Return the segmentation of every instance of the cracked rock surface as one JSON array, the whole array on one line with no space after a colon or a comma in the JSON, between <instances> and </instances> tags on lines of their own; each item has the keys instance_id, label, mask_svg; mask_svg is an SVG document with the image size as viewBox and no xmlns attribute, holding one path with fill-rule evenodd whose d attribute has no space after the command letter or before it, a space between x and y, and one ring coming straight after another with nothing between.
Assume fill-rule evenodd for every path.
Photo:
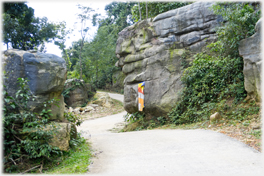
<instances>
[{"instance_id":1,"label":"cracked rock surface","mask_svg":"<svg viewBox=\"0 0 264 176\"><path fill-rule=\"evenodd\" d=\"M173 10L160 14L153 19L144 20L137 23L122 30L119 34L116 49L116 54L119 59L117 66L122 67L122 71L126 76L124 80L124 108L129 113L133 113L138 111L137 98L137 84L145 80L145 87L144 91L145 97L145 105L144 112L149 115L160 116L166 115L174 106L178 99L182 87L181 76L188 63L193 60L192 56L201 51L204 46L216 39L215 29L223 19L215 14L208 8L213 5L213 2L197 2L192 4Z\"/></svg>"}]
</instances>

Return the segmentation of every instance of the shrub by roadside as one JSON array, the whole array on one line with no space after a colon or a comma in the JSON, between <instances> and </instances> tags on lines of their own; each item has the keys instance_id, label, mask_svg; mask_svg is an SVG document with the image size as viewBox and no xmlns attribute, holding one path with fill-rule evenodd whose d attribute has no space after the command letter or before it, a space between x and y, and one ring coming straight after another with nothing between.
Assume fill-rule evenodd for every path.
<instances>
[{"instance_id":1,"label":"shrub by roadside","mask_svg":"<svg viewBox=\"0 0 264 176\"><path fill-rule=\"evenodd\" d=\"M71 138L69 142L71 147L70 151L63 151L58 148L51 145L50 141L56 133L58 129L55 124L51 121L49 119L52 114L50 108L52 104L57 102L53 99L46 102L43 109L40 113L36 113L27 102L37 101L37 97L32 94L28 86L27 80L23 78L18 79L20 86L15 97L9 96L6 91L3 92L4 102L4 107L3 127L4 139L3 143L4 147L4 173L41 173L47 169L47 164L53 163L56 159L65 158L72 151L76 151L76 147L86 147L89 156L89 145L86 144L84 139L77 134L77 131L71 130L71 136L76 136ZM71 122L73 126L80 125L82 121L79 117L73 117L69 115L65 117ZM53 126L52 130L45 130L48 126Z\"/></svg>"}]
</instances>

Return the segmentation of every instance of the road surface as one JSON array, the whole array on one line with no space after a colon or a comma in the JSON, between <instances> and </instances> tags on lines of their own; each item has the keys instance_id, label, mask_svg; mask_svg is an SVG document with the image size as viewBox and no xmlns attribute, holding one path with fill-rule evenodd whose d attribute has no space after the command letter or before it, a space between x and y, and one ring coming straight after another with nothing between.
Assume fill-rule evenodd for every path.
<instances>
[{"instance_id":1,"label":"road surface","mask_svg":"<svg viewBox=\"0 0 264 176\"><path fill-rule=\"evenodd\" d=\"M119 133L114 133L109 131L118 124L123 123L124 119L123 116L127 113L124 111L122 113L86 121L78 128L79 133L81 131L83 136L89 139L95 152L96 157L92 159L92 163L89 167L88 175L146 175L165 175L174 175L178 174L183 175L204 174L208 175L217 174L239 174L260 175L263 173L262 154L254 149L249 147L243 143L222 134L209 130L195 129L197 130L181 130L177 129L169 130L150 130ZM109 94L111 97L123 101L123 96L119 94Z\"/></svg>"}]
</instances>

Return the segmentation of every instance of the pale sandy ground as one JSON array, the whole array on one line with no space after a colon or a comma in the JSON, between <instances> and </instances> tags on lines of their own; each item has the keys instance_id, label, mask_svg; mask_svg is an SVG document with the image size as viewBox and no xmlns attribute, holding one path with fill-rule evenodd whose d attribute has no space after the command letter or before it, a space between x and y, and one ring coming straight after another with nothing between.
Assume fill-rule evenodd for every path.
<instances>
[{"instance_id":1,"label":"pale sandy ground","mask_svg":"<svg viewBox=\"0 0 264 176\"><path fill-rule=\"evenodd\" d=\"M78 128L79 133L81 131L83 136L89 139L95 152L96 156L92 159L92 163L89 167L88 175L140 175L159 175L163 176L170 175L194 175L198 174L205 175L253 175L263 175L263 158L261 153L236 140L217 132L199 129L193 130L154 130L138 131L122 133L113 133L110 130L124 123L123 115L127 112L122 113L86 121ZM108 93L111 97L123 101L123 95Z\"/></svg>"}]
</instances>

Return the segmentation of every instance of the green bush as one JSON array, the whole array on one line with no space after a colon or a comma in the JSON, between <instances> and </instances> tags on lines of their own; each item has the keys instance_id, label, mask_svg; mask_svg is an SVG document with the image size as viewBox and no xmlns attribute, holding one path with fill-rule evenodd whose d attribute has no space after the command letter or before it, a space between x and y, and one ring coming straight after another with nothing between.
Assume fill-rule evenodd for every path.
<instances>
[{"instance_id":1,"label":"green bush","mask_svg":"<svg viewBox=\"0 0 264 176\"><path fill-rule=\"evenodd\" d=\"M214 110L223 108L223 109L227 108L223 102L230 97L235 98L235 103L236 103L245 98L246 94L244 87L243 62L243 58L240 57L238 53L239 41L254 34L254 28L256 23L260 17L260 8L258 3L253 6L245 2L226 2L222 3L218 3L212 7L214 13L223 17L224 21L222 25L217 29L218 41L214 43L209 44L205 52L210 54L200 53L197 54L190 67L187 68L183 74L182 79L184 87L182 92L180 101L178 101L175 107L168 115L173 123L178 124L191 123L203 120L207 120L212 112ZM238 108L238 112L241 114L241 112Z\"/></svg>"},{"instance_id":2,"label":"green bush","mask_svg":"<svg viewBox=\"0 0 264 176\"><path fill-rule=\"evenodd\" d=\"M83 123L83 119L80 115L76 115L72 112L67 112L69 113L64 113L64 115L65 119L66 119L71 123L77 126L78 126L82 125L80 124Z\"/></svg>"},{"instance_id":3,"label":"green bush","mask_svg":"<svg viewBox=\"0 0 264 176\"><path fill-rule=\"evenodd\" d=\"M247 2L222 2L217 4L212 7L215 14L222 16L224 20L223 24L217 29L218 40L217 44L215 48L218 52L221 51L220 53L225 56L229 55L237 57L239 55L238 51L239 43L242 39L249 37L255 33L255 26L256 22L260 19L261 14L260 7L259 3L254 4L253 6Z\"/></svg>"},{"instance_id":4,"label":"green bush","mask_svg":"<svg viewBox=\"0 0 264 176\"><path fill-rule=\"evenodd\" d=\"M62 91L62 95L65 97L63 98L69 98L69 93L77 88L83 87L84 85L80 80L76 79L75 79L71 82L71 86L69 88L65 89L65 87L66 83L65 82L63 93Z\"/></svg>"},{"instance_id":5,"label":"green bush","mask_svg":"<svg viewBox=\"0 0 264 176\"><path fill-rule=\"evenodd\" d=\"M145 114L141 112L137 112L135 113L130 114L128 112L124 117L125 122L133 122L131 123L135 122L139 120L143 120L145 118Z\"/></svg>"},{"instance_id":6,"label":"green bush","mask_svg":"<svg viewBox=\"0 0 264 176\"><path fill-rule=\"evenodd\" d=\"M3 143L4 151L4 158L5 172L12 172L13 170L15 161L17 162L23 159L40 158L42 157L49 158L52 153L58 153L58 148L52 146L48 144L49 139L51 139L54 131L47 131L43 130L49 122L49 118L51 114L49 107L56 101L53 99L43 104L45 109L43 109L40 113L36 113L32 111L31 107L29 107L28 102L36 100L36 98L31 92L28 86L28 81L23 78L18 78L19 85L19 89L16 93L15 97L10 97L6 91L3 92L4 101L4 105L3 110L4 116L2 120L3 124L4 139Z\"/></svg>"},{"instance_id":7,"label":"green bush","mask_svg":"<svg viewBox=\"0 0 264 176\"><path fill-rule=\"evenodd\" d=\"M166 117L151 117L151 119L147 120L146 115L142 112L136 112L131 114L127 113L124 117L126 122L130 123L122 130L125 131L130 131L137 130L135 131L146 129L151 129L155 128L159 126L165 125L167 121L168 121Z\"/></svg>"},{"instance_id":8,"label":"green bush","mask_svg":"<svg viewBox=\"0 0 264 176\"><path fill-rule=\"evenodd\" d=\"M174 123L178 124L185 123L189 123L207 119L210 111L216 107L215 104L225 98L235 97L236 101L237 102L246 97L246 92L244 88L243 65L243 61L237 58L223 57L214 57L203 53L198 53L190 66L184 72L181 79L184 85L182 93L181 100L177 103L175 108L168 114Z\"/></svg>"}]
</instances>

